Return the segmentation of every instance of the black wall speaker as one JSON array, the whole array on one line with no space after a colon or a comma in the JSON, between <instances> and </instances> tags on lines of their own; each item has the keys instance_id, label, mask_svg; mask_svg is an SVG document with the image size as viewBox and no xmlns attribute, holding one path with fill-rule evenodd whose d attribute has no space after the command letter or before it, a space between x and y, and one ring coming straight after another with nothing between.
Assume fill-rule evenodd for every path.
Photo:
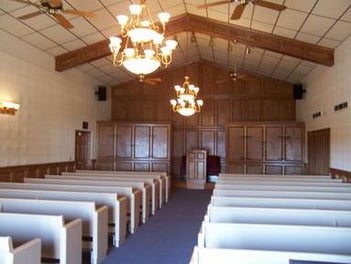
<instances>
[{"instance_id":1,"label":"black wall speaker","mask_svg":"<svg viewBox=\"0 0 351 264\"><path fill-rule=\"evenodd\" d=\"M106 87L104 86L98 86L98 90L96 92L97 97L98 101L106 101Z\"/></svg>"},{"instance_id":2,"label":"black wall speaker","mask_svg":"<svg viewBox=\"0 0 351 264\"><path fill-rule=\"evenodd\" d=\"M295 100L303 99L303 95L305 92L304 88L303 90L303 85L301 84L294 84L293 87L293 95Z\"/></svg>"}]
</instances>

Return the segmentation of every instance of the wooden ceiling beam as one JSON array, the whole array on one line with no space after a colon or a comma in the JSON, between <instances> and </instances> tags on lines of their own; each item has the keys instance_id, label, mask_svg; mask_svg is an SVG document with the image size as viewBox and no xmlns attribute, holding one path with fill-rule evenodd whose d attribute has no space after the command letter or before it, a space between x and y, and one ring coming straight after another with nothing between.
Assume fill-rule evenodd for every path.
<instances>
[{"instance_id":1,"label":"wooden ceiling beam","mask_svg":"<svg viewBox=\"0 0 351 264\"><path fill-rule=\"evenodd\" d=\"M306 60L331 67L334 63L334 50L332 49L313 44L263 32L239 26L233 25L199 16L190 14L184 14L171 19L167 25L166 36L172 36L184 31L191 31L209 35L211 36L233 41L235 40L243 44L268 50ZM104 40L94 44L71 51L55 57L55 67L56 71L63 71L110 55L109 44L109 40Z\"/></svg>"},{"instance_id":2,"label":"wooden ceiling beam","mask_svg":"<svg viewBox=\"0 0 351 264\"><path fill-rule=\"evenodd\" d=\"M334 65L334 50L332 49L309 43L259 31L235 25L229 25L226 23L211 19L189 14L190 27L193 31L224 39L233 41L235 40L243 44L268 50L286 55L328 66Z\"/></svg>"}]
</instances>

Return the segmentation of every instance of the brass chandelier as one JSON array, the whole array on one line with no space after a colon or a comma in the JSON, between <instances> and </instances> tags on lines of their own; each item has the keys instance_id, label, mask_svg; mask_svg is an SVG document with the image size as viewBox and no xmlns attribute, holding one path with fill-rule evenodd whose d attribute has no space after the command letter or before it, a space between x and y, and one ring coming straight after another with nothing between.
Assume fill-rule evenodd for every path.
<instances>
[{"instance_id":1,"label":"brass chandelier","mask_svg":"<svg viewBox=\"0 0 351 264\"><path fill-rule=\"evenodd\" d=\"M150 12L145 3L146 0L141 0L140 5L136 4L132 4L129 8L131 16L122 15L118 15L117 20L121 27L121 32L120 36L125 39L123 40L119 37L110 37L110 42L109 47L112 53L113 63L115 66L119 66L123 65L128 71L138 75L145 75L154 72L160 67L166 68L172 61L172 54L177 45L176 40L166 40L163 46L166 24L170 18L170 14L166 12L162 12L158 14L159 20L160 23L155 23L152 18Z\"/></svg>"},{"instance_id":2,"label":"brass chandelier","mask_svg":"<svg viewBox=\"0 0 351 264\"><path fill-rule=\"evenodd\" d=\"M177 98L178 99L174 99L170 100L171 106L172 104L172 110L184 116L190 116L197 112L200 112L201 108L203 105L203 100L199 99L197 99L197 95L199 91L199 88L194 86L193 84L190 84L188 76L185 76L185 80L182 86L178 85L174 86L176 92Z\"/></svg>"}]
</instances>

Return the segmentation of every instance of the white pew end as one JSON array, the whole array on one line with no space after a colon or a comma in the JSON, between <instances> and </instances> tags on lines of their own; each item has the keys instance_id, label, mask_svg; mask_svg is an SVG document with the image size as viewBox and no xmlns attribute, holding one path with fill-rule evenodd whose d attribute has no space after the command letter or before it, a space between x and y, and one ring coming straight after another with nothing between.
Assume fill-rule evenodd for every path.
<instances>
[{"instance_id":1,"label":"white pew end","mask_svg":"<svg viewBox=\"0 0 351 264\"><path fill-rule=\"evenodd\" d=\"M19 245L15 247L13 245L12 238L8 236L0 236L0 264L41 264L41 241L38 237L29 241Z\"/></svg>"},{"instance_id":2,"label":"white pew end","mask_svg":"<svg viewBox=\"0 0 351 264\"><path fill-rule=\"evenodd\" d=\"M0 213L0 235L5 236L11 236L14 241L18 241L20 243L36 238L40 238L42 245L42 258L45 258L58 260L63 264L80 264L82 261L82 223L80 219L76 219L67 223L64 222L63 216L55 215L23 214L15 213Z\"/></svg>"}]
</instances>

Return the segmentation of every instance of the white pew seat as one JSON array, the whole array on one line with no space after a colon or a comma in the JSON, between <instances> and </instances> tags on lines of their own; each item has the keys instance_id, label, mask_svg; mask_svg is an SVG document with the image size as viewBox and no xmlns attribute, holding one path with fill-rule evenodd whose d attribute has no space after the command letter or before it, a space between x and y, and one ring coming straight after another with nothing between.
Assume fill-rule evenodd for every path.
<instances>
[{"instance_id":1,"label":"white pew seat","mask_svg":"<svg viewBox=\"0 0 351 264\"><path fill-rule=\"evenodd\" d=\"M131 183L137 182L141 182L150 185L152 190L151 201L151 211L153 215L156 213L157 208L159 208L159 202L160 204L159 196L162 191L160 188L160 184L158 180L154 180L153 178L146 178L135 176L132 177L124 176L117 177L105 175L79 174L73 174L71 175L45 175L45 178L50 179L72 179L81 180L79 179L86 180L95 180L109 182L124 183L133 182Z\"/></svg>"},{"instance_id":2,"label":"white pew seat","mask_svg":"<svg viewBox=\"0 0 351 264\"><path fill-rule=\"evenodd\" d=\"M68 179L62 178L58 179L38 178L28 178L24 177L24 183L33 183L62 184L77 185L100 186L113 187L111 186L122 187L131 187L140 190L142 193L142 221L144 224L149 217L150 215L151 185L143 183L126 183L106 182L99 179L90 180L86 180Z\"/></svg>"},{"instance_id":3,"label":"white pew seat","mask_svg":"<svg viewBox=\"0 0 351 264\"><path fill-rule=\"evenodd\" d=\"M282 183L283 184L254 184L256 183L250 184L241 184L215 183L215 190L256 190L261 191L259 190L266 191L291 191L322 192L328 192L347 193L351 193L351 185L346 183L342 184L339 184L335 186L325 185L307 185L299 184L295 185Z\"/></svg>"},{"instance_id":4,"label":"white pew seat","mask_svg":"<svg viewBox=\"0 0 351 264\"><path fill-rule=\"evenodd\" d=\"M222 206L229 207L227 206L238 207L251 207L258 208L256 207L267 208L293 208L308 209L341 210L347 210L351 211L351 204L349 200L323 199L325 198L315 199L305 199L297 197L295 198L261 197L223 197L211 196L210 206Z\"/></svg>"},{"instance_id":5,"label":"white pew seat","mask_svg":"<svg viewBox=\"0 0 351 264\"><path fill-rule=\"evenodd\" d=\"M311 261L306 263L332 264L331 263L337 264L346 263L350 263L351 257L344 255L299 252L279 251L246 250L238 249L229 249L207 248L200 248L196 246L193 251L190 262L189 264L214 264L212 263L229 264L237 263L244 264L290 264L295 261Z\"/></svg>"},{"instance_id":6,"label":"white pew seat","mask_svg":"<svg viewBox=\"0 0 351 264\"><path fill-rule=\"evenodd\" d=\"M108 246L108 210L107 206L102 206L100 207L96 206L95 202L69 201L49 200L17 199L7 198L0 198L0 211L8 213L21 213L59 215L63 215L66 221L71 221L77 218L82 219L82 235L92 241L91 245L89 245L89 251L91 248L91 263L99 264L107 254Z\"/></svg>"},{"instance_id":7,"label":"white pew seat","mask_svg":"<svg viewBox=\"0 0 351 264\"><path fill-rule=\"evenodd\" d=\"M137 227L141 222L141 214L142 196L141 191L135 189L130 187L109 186L97 186L81 185L57 184L35 183L16 183L0 182L0 188L15 189L50 190L60 191L87 192L91 192L110 193L114 193L117 195L123 195L127 197L129 201L129 204L127 209L130 214L130 232L134 233Z\"/></svg>"},{"instance_id":8,"label":"white pew seat","mask_svg":"<svg viewBox=\"0 0 351 264\"><path fill-rule=\"evenodd\" d=\"M0 264L41 264L41 239L37 238L31 240L23 243L15 247L14 246L11 237L7 236L0 236Z\"/></svg>"},{"instance_id":9,"label":"white pew seat","mask_svg":"<svg viewBox=\"0 0 351 264\"><path fill-rule=\"evenodd\" d=\"M42 249L41 253L43 258L59 260L63 264L80 264L82 260L82 223L80 219L76 219L65 223L64 219L62 215L47 215L31 214L9 213L0 213L0 236L11 236L13 240L21 243L36 238L41 238Z\"/></svg>"},{"instance_id":10,"label":"white pew seat","mask_svg":"<svg viewBox=\"0 0 351 264\"><path fill-rule=\"evenodd\" d=\"M242 249L259 250L266 250L289 251L329 254L346 255L351 256L351 228L337 227L306 226L300 225L284 225L229 223L219 223L203 222L198 237L198 247L215 248Z\"/></svg>"},{"instance_id":11,"label":"white pew seat","mask_svg":"<svg viewBox=\"0 0 351 264\"><path fill-rule=\"evenodd\" d=\"M101 207L106 205L108 208L108 220L110 229L113 236L113 245L117 247L124 243L127 235L127 207L129 202L127 198L117 196L116 193L107 193L85 192L56 191L54 190L37 190L15 189L6 189L0 188L0 198L13 198L34 199L51 200L74 201L90 201L95 202L96 205Z\"/></svg>"},{"instance_id":12,"label":"white pew seat","mask_svg":"<svg viewBox=\"0 0 351 264\"><path fill-rule=\"evenodd\" d=\"M246 223L269 224L292 225L306 225L347 227L351 227L351 211L323 210L298 209L278 208L241 207L214 207L209 204L204 221L219 223Z\"/></svg>"},{"instance_id":13,"label":"white pew seat","mask_svg":"<svg viewBox=\"0 0 351 264\"><path fill-rule=\"evenodd\" d=\"M309 191L288 191L266 190L221 190L213 189L213 196L232 197L260 197L283 198L303 198L308 199L313 198L322 199L351 200L351 193L328 192L314 191L315 192Z\"/></svg>"},{"instance_id":14,"label":"white pew seat","mask_svg":"<svg viewBox=\"0 0 351 264\"><path fill-rule=\"evenodd\" d=\"M133 176L144 177L148 178L151 177L154 179L160 180L161 187L162 191L160 194L161 203L160 205L161 207L163 202L168 202L171 184L170 179L166 172L153 172L131 171L114 171L92 170L77 170L76 173L81 174L91 173L103 175L109 175L116 176L120 175L125 176ZM63 175L66 173L62 173Z\"/></svg>"}]
</instances>

